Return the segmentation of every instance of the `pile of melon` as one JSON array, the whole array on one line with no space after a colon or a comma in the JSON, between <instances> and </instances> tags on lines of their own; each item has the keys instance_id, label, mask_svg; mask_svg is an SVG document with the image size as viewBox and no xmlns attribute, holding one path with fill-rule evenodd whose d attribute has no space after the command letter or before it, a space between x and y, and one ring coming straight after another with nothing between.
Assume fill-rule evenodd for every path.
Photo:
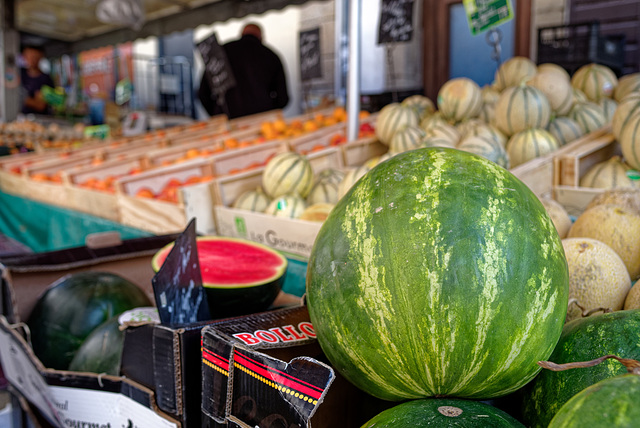
<instances>
[{"instance_id":1,"label":"pile of melon","mask_svg":"<svg viewBox=\"0 0 640 428\"><path fill-rule=\"evenodd\" d=\"M320 174L315 174L306 156L293 152L286 152L276 156L268 162L262 174L262 185L256 189L242 192L232 204L233 208L265 213L278 217L314 221L323 221L338 201L339 184L343 181L345 173L341 170L329 168L324 170Z\"/></svg>"},{"instance_id":2,"label":"pile of melon","mask_svg":"<svg viewBox=\"0 0 640 428\"><path fill-rule=\"evenodd\" d=\"M390 155L422 147L451 147L481 155L506 168L512 168L538 157L551 153L560 147L611 122L619 102L638 88L631 83L639 81L636 77L623 79L619 90L617 77L608 67L593 63L583 66L571 76L562 68L554 64L543 64L536 66L529 58L515 57L503 63L496 73L494 84L481 88L468 78L454 78L445 83L440 90L435 104L428 98L417 95L406 99L401 103L391 103L381 110L376 125L376 135L381 142L388 145ZM635 105L629 109L638 109Z\"/></svg>"}]
</instances>

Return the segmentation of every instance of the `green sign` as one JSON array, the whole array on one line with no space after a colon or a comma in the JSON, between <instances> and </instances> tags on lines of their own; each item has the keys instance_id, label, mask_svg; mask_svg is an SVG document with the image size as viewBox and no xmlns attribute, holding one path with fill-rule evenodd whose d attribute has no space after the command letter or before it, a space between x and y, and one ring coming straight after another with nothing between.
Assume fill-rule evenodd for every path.
<instances>
[{"instance_id":1,"label":"green sign","mask_svg":"<svg viewBox=\"0 0 640 428\"><path fill-rule=\"evenodd\" d=\"M464 5L468 20L470 29L472 34L476 35L487 30L510 20L513 18L513 12L510 0L463 0Z\"/></svg>"},{"instance_id":2,"label":"green sign","mask_svg":"<svg viewBox=\"0 0 640 428\"><path fill-rule=\"evenodd\" d=\"M234 220L235 220L236 230L240 235L245 236L247 235L246 225L243 217L235 217Z\"/></svg>"},{"instance_id":3,"label":"green sign","mask_svg":"<svg viewBox=\"0 0 640 428\"><path fill-rule=\"evenodd\" d=\"M105 124L101 125L89 126L84 128L84 137L91 139L107 139L110 135L110 127Z\"/></svg>"}]
</instances>

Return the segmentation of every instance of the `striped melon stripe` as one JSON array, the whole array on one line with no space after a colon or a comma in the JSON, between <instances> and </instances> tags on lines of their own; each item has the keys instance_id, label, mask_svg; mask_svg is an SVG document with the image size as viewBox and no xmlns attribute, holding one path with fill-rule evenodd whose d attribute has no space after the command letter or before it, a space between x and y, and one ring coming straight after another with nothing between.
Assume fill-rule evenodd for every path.
<instances>
[{"instance_id":1,"label":"striped melon stripe","mask_svg":"<svg viewBox=\"0 0 640 428\"><path fill-rule=\"evenodd\" d=\"M636 143L636 138L635 138L640 130L640 116L636 116L639 118L632 122L632 130L631 135L632 138L628 145L626 140L630 137L626 137L628 130L624 129L623 135L625 135L624 141L621 137L621 144L624 157L637 169L639 168L640 164L640 154L638 149L640 145Z\"/></svg>"},{"instance_id":2,"label":"striped melon stripe","mask_svg":"<svg viewBox=\"0 0 640 428\"><path fill-rule=\"evenodd\" d=\"M588 133L593 131L604 125L604 121L599 117L598 112L595 107L588 104L582 104L576 108L573 119L581 125L582 125L584 130Z\"/></svg>"}]
</instances>

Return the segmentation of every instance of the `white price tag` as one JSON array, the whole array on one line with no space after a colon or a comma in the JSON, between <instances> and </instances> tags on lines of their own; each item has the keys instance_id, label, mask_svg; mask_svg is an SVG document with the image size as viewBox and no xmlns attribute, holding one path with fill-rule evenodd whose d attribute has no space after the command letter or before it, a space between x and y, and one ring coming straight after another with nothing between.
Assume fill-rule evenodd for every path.
<instances>
[{"instance_id":1,"label":"white price tag","mask_svg":"<svg viewBox=\"0 0 640 428\"><path fill-rule=\"evenodd\" d=\"M30 402L35 406L52 422L57 422L61 424L61 419L50 394L49 387L44 378L31 360L28 354L23 350L23 344L8 331L10 328L4 317L0 317L1 328L0 329L0 364L2 365L4 374L8 381Z\"/></svg>"}]
</instances>

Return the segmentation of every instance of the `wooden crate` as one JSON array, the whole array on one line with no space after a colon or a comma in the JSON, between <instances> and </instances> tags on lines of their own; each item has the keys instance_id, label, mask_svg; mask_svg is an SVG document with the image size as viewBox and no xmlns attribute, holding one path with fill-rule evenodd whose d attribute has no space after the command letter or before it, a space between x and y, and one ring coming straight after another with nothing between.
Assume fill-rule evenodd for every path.
<instances>
[{"instance_id":1,"label":"wooden crate","mask_svg":"<svg viewBox=\"0 0 640 428\"><path fill-rule=\"evenodd\" d=\"M234 175L219 178L214 181L213 192L214 190L216 230L219 234L225 236L240 237L265 244L286 253L290 256L305 259L309 257L313 243L321 226L321 222L312 222L303 220L280 218L271 215L230 208L234 201L245 191L254 190L262 185L262 175L264 168L258 168L253 170ZM342 154L338 148L330 148L325 150L312 153L308 157L315 174L326 168L342 168Z\"/></svg>"},{"instance_id":2,"label":"wooden crate","mask_svg":"<svg viewBox=\"0 0 640 428\"><path fill-rule=\"evenodd\" d=\"M367 137L369 138L360 139L355 141L351 141L341 146L345 166L350 167L357 167L362 165L369 160L377 156L380 156L388 152L388 147L382 143L375 137Z\"/></svg>"},{"instance_id":3,"label":"wooden crate","mask_svg":"<svg viewBox=\"0 0 640 428\"><path fill-rule=\"evenodd\" d=\"M338 124L327 127L318 129L319 130L297 137L288 139L287 141L291 151L305 155L321 148L337 147L339 145L332 142L337 139L346 142L346 126L343 124Z\"/></svg>"},{"instance_id":4,"label":"wooden crate","mask_svg":"<svg viewBox=\"0 0 640 428\"><path fill-rule=\"evenodd\" d=\"M510 170L513 174L526 184L534 193L541 197L552 197L553 193L553 187L557 183L558 177L557 159L561 158L566 153L570 153L587 143L603 136L610 132L610 125L607 125L568 144L551 153L526 162Z\"/></svg>"},{"instance_id":5,"label":"wooden crate","mask_svg":"<svg viewBox=\"0 0 640 428\"><path fill-rule=\"evenodd\" d=\"M225 151L210 157L213 167L214 175L217 177L238 173L253 167L260 167L265 166L270 159L278 154L283 153L288 151L288 146L286 142L282 141L272 141L263 143L248 147Z\"/></svg>"},{"instance_id":6,"label":"wooden crate","mask_svg":"<svg viewBox=\"0 0 640 428\"><path fill-rule=\"evenodd\" d=\"M215 233L215 222L213 216L213 198L211 182L200 183L181 187L177 190L178 203L149 198L135 197L139 190L146 187L157 194L173 179L184 181L193 176L213 176L213 169L210 160L198 159L191 161L146 171L136 175L123 178L116 181L116 191L120 223L158 234L174 233L183 231L191 217L197 217L197 232L204 234Z\"/></svg>"},{"instance_id":7,"label":"wooden crate","mask_svg":"<svg viewBox=\"0 0 640 428\"><path fill-rule=\"evenodd\" d=\"M232 130L239 130L254 127L259 127L262 122L270 122L279 119L283 118L283 113L281 109L277 109L270 111L247 116L231 119L229 121L229 128Z\"/></svg>"},{"instance_id":8,"label":"wooden crate","mask_svg":"<svg viewBox=\"0 0 640 428\"><path fill-rule=\"evenodd\" d=\"M63 180L67 189L67 203L69 208L114 221L119 222L120 220L118 205L118 201L115 191L100 190L82 187L83 183L90 179L94 179L103 180L109 177L120 178L131 175L132 171L142 171L144 168L144 158L141 154L136 157L130 156L123 160L117 160L107 161L100 165L87 167L64 173Z\"/></svg>"},{"instance_id":9,"label":"wooden crate","mask_svg":"<svg viewBox=\"0 0 640 428\"><path fill-rule=\"evenodd\" d=\"M166 148L152 151L148 153L148 157L147 167L152 168L160 166L165 166L173 163L184 156L189 150L194 149L199 151L206 150L213 152L221 152L226 150L224 147L224 141L231 138L239 140L255 139L259 136L253 128L245 130L213 135L205 135L195 140L179 143Z\"/></svg>"},{"instance_id":10,"label":"wooden crate","mask_svg":"<svg viewBox=\"0 0 640 428\"><path fill-rule=\"evenodd\" d=\"M565 152L555 159L556 175L553 191L553 198L563 205L570 215L578 216L583 212L594 197L604 192L606 189L600 189L580 187L580 180L589 169L599 163L606 161L612 157L621 154L621 148L612 133L608 132L602 135L598 135L569 151Z\"/></svg>"}]
</instances>

